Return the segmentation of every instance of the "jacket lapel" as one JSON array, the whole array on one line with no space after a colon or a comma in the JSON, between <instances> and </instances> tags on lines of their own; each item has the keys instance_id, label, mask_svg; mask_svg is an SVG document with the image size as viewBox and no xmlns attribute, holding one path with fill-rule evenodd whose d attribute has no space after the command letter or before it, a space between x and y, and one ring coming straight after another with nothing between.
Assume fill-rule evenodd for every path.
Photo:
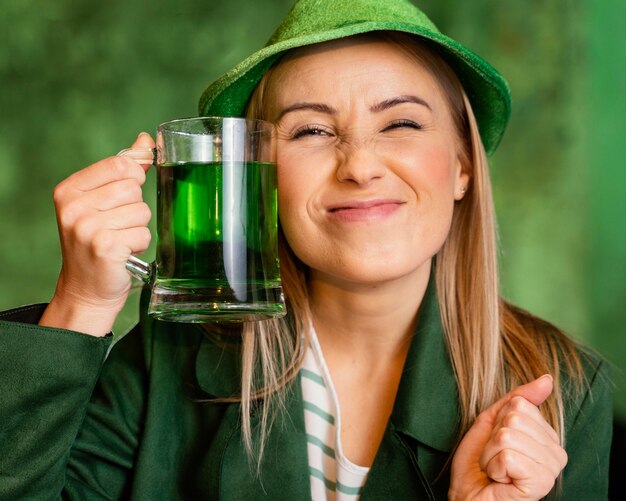
<instances>
[{"instance_id":1,"label":"jacket lapel","mask_svg":"<svg viewBox=\"0 0 626 501\"><path fill-rule=\"evenodd\" d=\"M300 381L297 377L291 385L284 414L278 417L267 440L260 476L255 476L242 445L240 429L236 430L225 449L220 490L221 499L256 499L265 498L273 500L310 500L310 486L306 437L304 429L304 417ZM260 422L259 415L253 415L253 426L258 426Z\"/></svg>"},{"instance_id":2,"label":"jacket lapel","mask_svg":"<svg viewBox=\"0 0 626 501\"><path fill-rule=\"evenodd\" d=\"M409 435L422 443L440 451L449 452L455 444L457 429L459 422L458 389L448 351L440 318L439 305L432 280L420 309L419 317L401 380L392 416L393 421L399 430Z\"/></svg>"},{"instance_id":3,"label":"jacket lapel","mask_svg":"<svg viewBox=\"0 0 626 501\"><path fill-rule=\"evenodd\" d=\"M215 442L210 448L220 455L218 462L212 461L219 488L219 499L229 500L238 499L306 500L310 499L310 489L306 438L304 424L304 415L300 380L298 376L290 384L286 398L284 412L279 414L267 439L264 457L259 475L257 476L255 459L250 463L243 445L240 418L240 405L230 404L216 433ZM203 391L213 396L230 396L239 394L241 373L239 358L236 348L218 346L205 337L201 344L196 361L196 377ZM253 433L260 427L260 415L253 411L252 418Z\"/></svg>"},{"instance_id":4,"label":"jacket lapel","mask_svg":"<svg viewBox=\"0 0 626 501\"><path fill-rule=\"evenodd\" d=\"M366 483L361 493L360 501L399 500L429 500L434 499L428 485L416 463L416 457L414 453L406 443L390 421L387 427L373 464L368 475Z\"/></svg>"},{"instance_id":5,"label":"jacket lapel","mask_svg":"<svg viewBox=\"0 0 626 501\"><path fill-rule=\"evenodd\" d=\"M458 389L444 335L434 281L432 278L419 313L419 317L394 406L391 419L397 431L408 438L406 443L416 448L415 452L421 472L430 485L440 476L448 458L458 439L459 414Z\"/></svg>"}]
</instances>

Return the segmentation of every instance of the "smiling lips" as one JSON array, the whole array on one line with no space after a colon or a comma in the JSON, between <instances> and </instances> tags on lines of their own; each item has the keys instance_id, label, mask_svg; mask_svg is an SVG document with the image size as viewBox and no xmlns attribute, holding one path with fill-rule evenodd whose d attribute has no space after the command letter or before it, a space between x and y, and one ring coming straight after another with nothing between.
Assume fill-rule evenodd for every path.
<instances>
[{"instance_id":1,"label":"smiling lips","mask_svg":"<svg viewBox=\"0 0 626 501\"><path fill-rule=\"evenodd\" d=\"M334 219L343 222L350 222L369 221L382 219L394 213L404 202L392 199L377 199L379 200L355 201L348 201L329 206L326 212Z\"/></svg>"}]
</instances>

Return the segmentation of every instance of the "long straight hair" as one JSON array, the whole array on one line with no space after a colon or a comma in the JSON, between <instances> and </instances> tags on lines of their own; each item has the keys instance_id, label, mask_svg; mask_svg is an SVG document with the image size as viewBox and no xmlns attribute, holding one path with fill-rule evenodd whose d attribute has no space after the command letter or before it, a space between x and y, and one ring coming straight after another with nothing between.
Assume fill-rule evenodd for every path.
<instances>
[{"instance_id":1,"label":"long straight hair","mask_svg":"<svg viewBox=\"0 0 626 501\"><path fill-rule=\"evenodd\" d=\"M409 35L393 32L375 32L357 37L390 42L424 66L434 75L447 99L456 130L459 157L472 178L463 200L456 202L450 233L434 260L436 286L445 338L457 381L461 415L458 436L460 440L480 413L511 389L549 372L554 378L554 392L541 407L543 415L564 441L564 406L560 383L562 369L574 383L574 388L582 388L584 375L576 346L557 328L504 301L499 295L498 259L494 206L486 156L471 105L456 75L432 45ZM288 318L243 324L242 333L242 391L240 396L225 400L241 402L242 439L251 459L255 457L260 468L265 443L273 422L282 409L289 382L296 377L308 344L311 316L307 288L307 267L293 254L281 232L279 239L281 274L289 311ZM266 102L265 91L271 68L256 88L248 105L247 117L265 119ZM251 403L256 401L260 410L260 428L253 432L250 417Z\"/></svg>"}]
</instances>

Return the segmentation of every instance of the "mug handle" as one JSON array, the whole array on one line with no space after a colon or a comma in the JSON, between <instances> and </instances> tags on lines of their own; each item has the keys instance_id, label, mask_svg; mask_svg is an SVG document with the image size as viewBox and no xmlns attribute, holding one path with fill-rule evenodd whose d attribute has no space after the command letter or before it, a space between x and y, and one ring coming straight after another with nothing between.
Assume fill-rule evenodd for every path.
<instances>
[{"instance_id":1,"label":"mug handle","mask_svg":"<svg viewBox=\"0 0 626 501\"><path fill-rule=\"evenodd\" d=\"M146 284L151 283L154 275L154 264L147 263L136 257L131 255L126 263L126 269L130 272L132 276L140 280ZM141 164L146 165L152 165L156 164L157 152L157 148L129 148L121 151L116 155L131 158Z\"/></svg>"}]
</instances>

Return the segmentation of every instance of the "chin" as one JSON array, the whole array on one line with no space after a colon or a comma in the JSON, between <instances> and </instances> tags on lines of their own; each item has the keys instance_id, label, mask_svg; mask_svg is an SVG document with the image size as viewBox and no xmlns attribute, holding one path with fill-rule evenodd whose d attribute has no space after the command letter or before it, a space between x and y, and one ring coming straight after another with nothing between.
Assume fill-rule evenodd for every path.
<instances>
[{"instance_id":1,"label":"chin","mask_svg":"<svg viewBox=\"0 0 626 501\"><path fill-rule=\"evenodd\" d=\"M340 265L330 266L312 266L311 269L322 275L333 277L334 281L355 285L375 287L399 281L412 280L420 281L424 275L430 275L431 258L428 257L417 263L413 258L412 262L398 262L398 260L387 260L355 259L342 261Z\"/></svg>"},{"instance_id":2,"label":"chin","mask_svg":"<svg viewBox=\"0 0 626 501\"><path fill-rule=\"evenodd\" d=\"M432 258L440 248L438 240L433 238L427 243L423 237L398 239L397 230L393 237L379 234L375 237L365 238L360 234L357 239L346 235L341 239L310 238L295 240L292 249L294 253L315 275L327 277L333 281L374 286L403 279L423 281L424 273L429 275ZM317 245L311 243L316 241Z\"/></svg>"}]
</instances>

